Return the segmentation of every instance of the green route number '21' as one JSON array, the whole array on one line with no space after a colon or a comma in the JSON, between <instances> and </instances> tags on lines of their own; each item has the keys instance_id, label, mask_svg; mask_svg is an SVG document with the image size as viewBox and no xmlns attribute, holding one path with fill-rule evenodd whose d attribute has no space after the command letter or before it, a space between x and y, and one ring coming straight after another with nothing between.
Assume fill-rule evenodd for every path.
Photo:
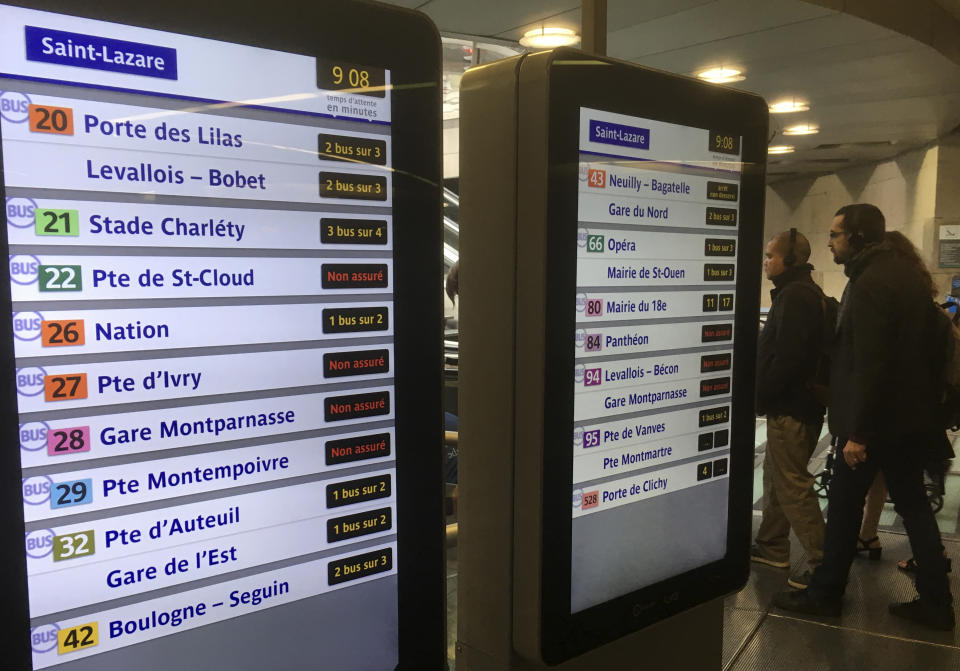
<instances>
[{"instance_id":1,"label":"green route number '21'","mask_svg":"<svg viewBox=\"0 0 960 671\"><path fill-rule=\"evenodd\" d=\"M36 208L34 212L35 224L35 233L39 236L79 236L79 214L78 210L60 209L48 209Z\"/></svg>"}]
</instances>

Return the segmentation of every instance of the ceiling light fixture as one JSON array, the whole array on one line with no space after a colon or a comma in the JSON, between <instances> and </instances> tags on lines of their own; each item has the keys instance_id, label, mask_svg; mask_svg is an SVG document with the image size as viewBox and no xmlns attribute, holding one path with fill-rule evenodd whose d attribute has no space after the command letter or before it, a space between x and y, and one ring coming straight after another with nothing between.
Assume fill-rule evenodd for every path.
<instances>
[{"instance_id":1,"label":"ceiling light fixture","mask_svg":"<svg viewBox=\"0 0 960 671\"><path fill-rule=\"evenodd\" d=\"M794 136L810 135L819 133L819 127L811 124L800 124L785 128L783 131L783 135Z\"/></svg>"},{"instance_id":2,"label":"ceiling light fixture","mask_svg":"<svg viewBox=\"0 0 960 671\"><path fill-rule=\"evenodd\" d=\"M723 66L712 68L696 73L696 77L711 83L728 83L742 81L745 77L742 70L735 68Z\"/></svg>"},{"instance_id":3,"label":"ceiling light fixture","mask_svg":"<svg viewBox=\"0 0 960 671\"><path fill-rule=\"evenodd\" d=\"M779 101L769 106L769 111L774 114L800 112L801 111L807 111L811 108L808 102L795 99L790 99Z\"/></svg>"},{"instance_id":4,"label":"ceiling light fixture","mask_svg":"<svg viewBox=\"0 0 960 671\"><path fill-rule=\"evenodd\" d=\"M794 152L795 148L794 146L786 145L776 145L768 147L768 154L774 154L772 155L782 154L786 154Z\"/></svg>"},{"instance_id":5,"label":"ceiling light fixture","mask_svg":"<svg viewBox=\"0 0 960 671\"><path fill-rule=\"evenodd\" d=\"M566 28L541 26L541 27L527 31L519 41L522 46L537 48L550 48L567 46L579 43L580 37L574 30Z\"/></svg>"}]
</instances>

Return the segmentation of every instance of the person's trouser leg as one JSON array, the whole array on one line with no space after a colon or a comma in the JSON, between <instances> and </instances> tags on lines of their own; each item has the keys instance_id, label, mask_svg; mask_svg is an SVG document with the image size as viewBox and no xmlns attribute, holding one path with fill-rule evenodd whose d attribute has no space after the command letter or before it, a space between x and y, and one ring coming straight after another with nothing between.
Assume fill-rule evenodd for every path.
<instances>
[{"instance_id":1,"label":"person's trouser leg","mask_svg":"<svg viewBox=\"0 0 960 671\"><path fill-rule=\"evenodd\" d=\"M774 484L774 472L777 466L772 453L771 426L769 417L767 423L767 443L763 466L763 506L761 522L756 538L756 543L767 557L776 561L782 561L789 562L789 538L790 524L780 505L778 493Z\"/></svg>"},{"instance_id":2,"label":"person's trouser leg","mask_svg":"<svg viewBox=\"0 0 960 671\"><path fill-rule=\"evenodd\" d=\"M878 468L877 460L871 458L869 448L867 461L852 469L847 465L842 452L846 440L841 440L838 444L833 477L830 484L822 564L814 571L808 592L813 599L837 600L843 595L850 567L856 552L856 539L861 524L866 493L873 481Z\"/></svg>"},{"instance_id":3,"label":"person's trouser leg","mask_svg":"<svg viewBox=\"0 0 960 671\"><path fill-rule=\"evenodd\" d=\"M879 522L887 496L887 491L882 471L878 471L873 483L867 494L863 517L859 537L863 542L868 542L877 537Z\"/></svg>"},{"instance_id":4,"label":"person's trouser leg","mask_svg":"<svg viewBox=\"0 0 960 671\"><path fill-rule=\"evenodd\" d=\"M813 490L814 477L808 471L808 463L817 443L822 423L808 424L789 416L767 417L767 453L764 470L765 485L769 471L771 481L770 488L775 497L777 517L767 526L767 508L756 542L773 557L789 556L789 530L791 526L807 553L811 568L816 566L822 561L824 530L824 522L817 497ZM782 540L775 535L782 534Z\"/></svg>"},{"instance_id":5,"label":"person's trouser leg","mask_svg":"<svg viewBox=\"0 0 960 671\"><path fill-rule=\"evenodd\" d=\"M914 444L899 444L887 446L880 450L878 456L896 512L902 517L917 565L916 580L916 589L921 598L936 604L947 604L952 603L939 529L923 488L923 466L914 455L921 450L921 446Z\"/></svg>"}]
</instances>

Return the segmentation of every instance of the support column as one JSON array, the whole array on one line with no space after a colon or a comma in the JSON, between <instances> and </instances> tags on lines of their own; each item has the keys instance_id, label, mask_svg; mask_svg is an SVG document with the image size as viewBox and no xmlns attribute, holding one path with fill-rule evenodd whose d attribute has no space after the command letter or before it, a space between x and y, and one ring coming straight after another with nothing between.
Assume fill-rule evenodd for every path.
<instances>
[{"instance_id":1,"label":"support column","mask_svg":"<svg viewBox=\"0 0 960 671\"><path fill-rule=\"evenodd\" d=\"M581 21L582 39L581 46L583 51L600 56L605 56L607 49L607 0L583 0L581 6Z\"/></svg>"}]
</instances>

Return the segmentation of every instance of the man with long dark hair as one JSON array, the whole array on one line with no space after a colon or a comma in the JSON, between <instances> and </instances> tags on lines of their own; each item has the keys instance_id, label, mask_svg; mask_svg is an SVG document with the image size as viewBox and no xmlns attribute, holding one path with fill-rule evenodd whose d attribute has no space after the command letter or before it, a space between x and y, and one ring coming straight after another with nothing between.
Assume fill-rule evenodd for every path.
<instances>
[{"instance_id":1,"label":"man with long dark hair","mask_svg":"<svg viewBox=\"0 0 960 671\"><path fill-rule=\"evenodd\" d=\"M783 609L815 615L839 615L861 521L865 496L878 469L883 473L897 511L903 519L918 565L916 586L919 597L911 602L890 605L890 613L938 629L953 630L955 621L938 527L922 486L923 452L919 447L937 421L938 379L931 355L935 315L926 279L905 259L883 243L886 221L878 208L867 203L840 207L832 223L828 244L836 263L843 265L849 280L841 302L831 369L831 400L828 425L843 447L830 488L823 561L813 574L809 589L778 594L773 603Z\"/></svg>"}]
</instances>

